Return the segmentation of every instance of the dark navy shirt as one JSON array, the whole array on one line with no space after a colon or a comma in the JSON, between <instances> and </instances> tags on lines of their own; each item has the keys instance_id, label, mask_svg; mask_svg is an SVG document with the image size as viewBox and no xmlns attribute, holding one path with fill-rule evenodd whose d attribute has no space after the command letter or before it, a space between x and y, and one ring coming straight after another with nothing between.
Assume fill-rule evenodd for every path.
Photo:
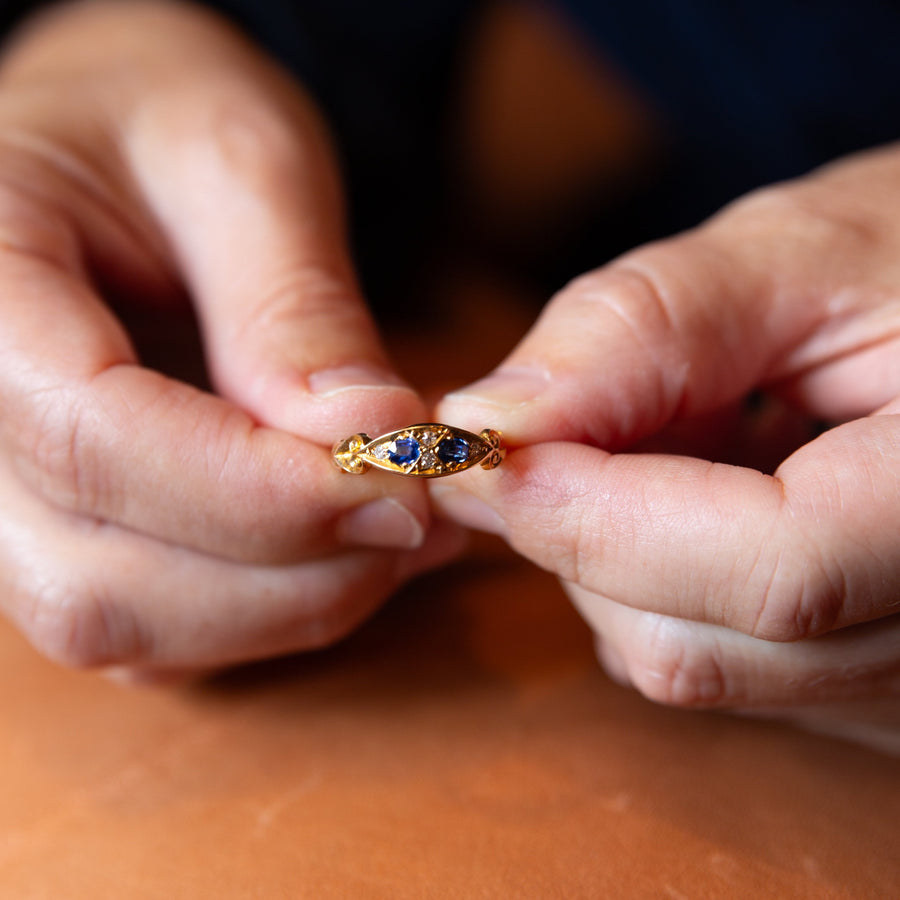
<instances>
[{"instance_id":1,"label":"dark navy shirt","mask_svg":"<svg viewBox=\"0 0 900 900\"><path fill-rule=\"evenodd\" d=\"M569 260L572 266L588 267L631 244L688 227L736 196L756 186L797 175L838 156L900 137L900 0L737 0L728 4L719 0L544 0L571 20L643 95L657 113L667 138L664 166L623 205L630 215L617 218L616 239L585 238L583 258ZM389 293L391 274L421 258L430 214L441 202L446 104L465 40L483 3L478 0L426 0L402 3L366 0L210 0L209 4L232 17L301 78L318 98L337 134L352 199L357 248L365 279ZM36 2L0 0L6 25Z\"/></svg>"},{"instance_id":2,"label":"dark navy shirt","mask_svg":"<svg viewBox=\"0 0 900 900\"><path fill-rule=\"evenodd\" d=\"M900 137L900 3L889 0L792 0L631 0L607 3L582 0L558 1L611 60L639 86L666 120L673 150L686 187L679 192L684 212L673 211L669 227L683 227L753 187L800 175L828 160ZM694 193L694 202L687 202L688 188Z\"/></svg>"}]
</instances>

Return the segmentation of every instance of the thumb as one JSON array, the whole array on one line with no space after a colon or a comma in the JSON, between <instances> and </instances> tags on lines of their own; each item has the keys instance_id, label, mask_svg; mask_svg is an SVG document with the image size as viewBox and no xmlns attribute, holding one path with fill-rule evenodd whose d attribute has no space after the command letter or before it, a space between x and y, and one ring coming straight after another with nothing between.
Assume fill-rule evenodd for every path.
<instances>
[{"instance_id":1,"label":"thumb","mask_svg":"<svg viewBox=\"0 0 900 900\"><path fill-rule=\"evenodd\" d=\"M587 442L615 450L653 433L677 416L699 414L739 398L754 382L769 361L758 327L761 304L770 292L765 276L747 259L723 260L706 235L698 233L647 247L572 282L551 300L533 328L493 374L444 398L439 417L467 427L486 420L496 424L511 444L524 444L552 440Z\"/></svg>"},{"instance_id":2,"label":"thumb","mask_svg":"<svg viewBox=\"0 0 900 900\"><path fill-rule=\"evenodd\" d=\"M884 215L888 187L900 183L895 149L858 157L798 181L750 194L695 230L639 249L571 283L551 301L532 330L493 375L446 398L439 415L466 428L488 420L504 431L510 444L555 440L580 441L620 450L676 419L701 415L735 402L758 384L777 384L809 413L820 418L840 420L869 413L900 393L900 374L896 366L895 324L885 317L885 285L897 285L899 275L895 250L900 234L895 219Z\"/></svg>"},{"instance_id":3,"label":"thumb","mask_svg":"<svg viewBox=\"0 0 900 900\"><path fill-rule=\"evenodd\" d=\"M136 130L131 148L144 192L174 245L179 266L195 298L206 345L210 374L217 390L265 423L324 445L365 429L376 433L422 417L424 410L418 397L394 372L356 282L345 239L342 196L331 150L311 104L278 74L264 93L245 82L192 89L202 92L167 103L162 115L148 115Z\"/></svg>"}]
</instances>

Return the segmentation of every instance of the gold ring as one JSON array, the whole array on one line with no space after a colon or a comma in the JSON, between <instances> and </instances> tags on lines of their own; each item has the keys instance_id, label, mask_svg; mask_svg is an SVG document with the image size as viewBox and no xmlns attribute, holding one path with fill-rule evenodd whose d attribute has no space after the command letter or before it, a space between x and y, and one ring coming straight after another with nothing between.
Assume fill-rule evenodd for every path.
<instances>
[{"instance_id":1,"label":"gold ring","mask_svg":"<svg viewBox=\"0 0 900 900\"><path fill-rule=\"evenodd\" d=\"M485 429L478 435L452 426L435 423L425 423L411 426L373 438L361 432L339 442L333 447L333 460L338 467L351 474L362 474L371 467L406 476L430 478L455 474L478 464L487 470L497 467L505 457L506 451L500 444L501 436L497 431Z\"/></svg>"}]
</instances>

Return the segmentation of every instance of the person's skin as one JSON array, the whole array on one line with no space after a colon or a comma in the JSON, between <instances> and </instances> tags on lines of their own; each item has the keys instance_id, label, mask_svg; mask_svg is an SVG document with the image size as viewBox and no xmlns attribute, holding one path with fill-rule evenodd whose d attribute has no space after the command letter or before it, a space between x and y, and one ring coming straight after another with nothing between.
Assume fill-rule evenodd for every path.
<instances>
[{"instance_id":1,"label":"person's skin","mask_svg":"<svg viewBox=\"0 0 900 900\"><path fill-rule=\"evenodd\" d=\"M463 523L503 535L518 552L557 574L598 637L598 653L610 673L657 701L682 706L777 711L838 731L849 717L857 733L871 725L885 729L874 740L900 751L900 216L900 147L888 147L837 163L796 181L751 194L691 232L639 249L572 282L553 299L528 335L492 376L443 399L438 415L465 428L486 420L503 431L513 451L491 478L468 472L433 486L439 506ZM753 467L758 438L733 411L750 393L762 389L795 409L798 421L767 429L765 461Z\"/></svg>"},{"instance_id":2,"label":"person's skin","mask_svg":"<svg viewBox=\"0 0 900 900\"><path fill-rule=\"evenodd\" d=\"M432 525L426 491L419 483L382 477L350 479L330 463L334 439L368 429L372 434L426 417L422 400L394 374L356 285L345 244L341 192L326 133L312 104L278 68L216 17L198 8L158 2L84 2L58 8L26 25L0 62L0 608L47 656L68 664L126 667L155 673L204 668L322 645L350 631L406 578L459 552L460 529ZM140 364L140 334L127 332L122 321L133 313L176 336L189 303L197 310L213 394Z\"/></svg>"}]
</instances>

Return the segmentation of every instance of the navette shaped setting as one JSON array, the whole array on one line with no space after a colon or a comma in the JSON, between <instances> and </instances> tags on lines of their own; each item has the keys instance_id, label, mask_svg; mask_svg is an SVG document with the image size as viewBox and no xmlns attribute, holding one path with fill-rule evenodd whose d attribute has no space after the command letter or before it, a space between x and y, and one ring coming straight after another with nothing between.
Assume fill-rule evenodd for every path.
<instances>
[{"instance_id":1,"label":"navette shaped setting","mask_svg":"<svg viewBox=\"0 0 900 900\"><path fill-rule=\"evenodd\" d=\"M496 467L504 459L505 451L500 445L500 434L487 428L477 435L455 427L436 423L423 423L373 438L361 433L337 443L332 451L335 464L345 471L354 474L361 474L373 467L403 475L428 478L445 476L459 472L478 464L487 469Z\"/></svg>"}]
</instances>

